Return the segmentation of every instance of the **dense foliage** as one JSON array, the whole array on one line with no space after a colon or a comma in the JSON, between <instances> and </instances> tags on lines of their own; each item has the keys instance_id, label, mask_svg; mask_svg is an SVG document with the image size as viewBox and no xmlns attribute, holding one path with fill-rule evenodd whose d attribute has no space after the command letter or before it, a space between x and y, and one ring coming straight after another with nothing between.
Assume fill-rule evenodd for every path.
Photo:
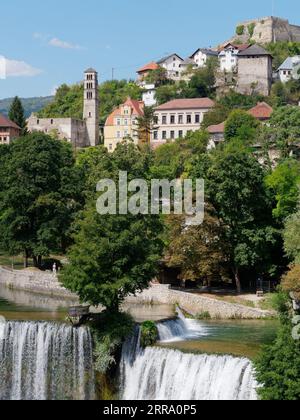
<instances>
[{"instance_id":1,"label":"dense foliage","mask_svg":"<svg viewBox=\"0 0 300 420\"><path fill-rule=\"evenodd\" d=\"M55 140L43 133L34 133L14 141L8 146L0 146L1 175L0 192L0 240L1 248L11 253L23 253L26 259L33 258L35 265L40 267L42 263L42 257L55 253L65 252L70 243L71 225L82 205L81 194L81 183L79 173L75 167L72 149L69 144Z\"/></svg>"}]
</instances>

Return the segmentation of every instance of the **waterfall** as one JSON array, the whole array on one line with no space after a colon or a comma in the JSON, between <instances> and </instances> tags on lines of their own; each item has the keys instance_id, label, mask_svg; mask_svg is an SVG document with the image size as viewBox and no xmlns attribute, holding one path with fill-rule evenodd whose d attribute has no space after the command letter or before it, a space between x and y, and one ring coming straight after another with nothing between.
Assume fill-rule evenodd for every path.
<instances>
[{"instance_id":1,"label":"waterfall","mask_svg":"<svg viewBox=\"0 0 300 420\"><path fill-rule=\"evenodd\" d=\"M179 307L177 311L178 316L177 319L169 320L157 323L157 327L159 335L159 340L164 343L168 342L172 342L178 341L195 339L203 337L208 335L207 329L196 320L190 319L185 318Z\"/></svg>"},{"instance_id":2,"label":"waterfall","mask_svg":"<svg viewBox=\"0 0 300 420\"><path fill-rule=\"evenodd\" d=\"M173 350L154 348L147 348L144 352L140 352L132 364L125 362L122 390L124 400L164 400L168 401L199 400L219 400L238 401L256 400L256 384L253 373L253 369L250 360L228 356L189 355Z\"/></svg>"},{"instance_id":3,"label":"waterfall","mask_svg":"<svg viewBox=\"0 0 300 420\"><path fill-rule=\"evenodd\" d=\"M6 322L4 330L4 334L0 340L0 400L84 400L94 399L94 384L92 339L89 330L84 327L75 329L70 326L63 324L36 322Z\"/></svg>"},{"instance_id":4,"label":"waterfall","mask_svg":"<svg viewBox=\"0 0 300 420\"><path fill-rule=\"evenodd\" d=\"M248 400L257 400L257 395L256 391L257 385L252 364L248 359L229 356L217 356L185 354L179 351L153 347L143 350L140 346L140 328L136 327L134 334L124 343L120 368L120 392L123 400L164 400L168 401L197 400L227 400L231 401ZM172 331L176 334L183 332L184 334L189 330L185 329L181 330L182 325L179 321L170 321L167 335L163 337L172 340ZM162 329L167 325L158 324L160 334L167 331Z\"/></svg>"}]
</instances>

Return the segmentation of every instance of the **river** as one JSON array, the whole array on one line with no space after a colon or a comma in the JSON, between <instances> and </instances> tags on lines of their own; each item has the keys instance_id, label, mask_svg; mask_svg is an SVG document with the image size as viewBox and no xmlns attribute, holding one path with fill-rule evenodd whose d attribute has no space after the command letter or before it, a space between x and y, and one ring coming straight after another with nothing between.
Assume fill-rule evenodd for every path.
<instances>
[{"instance_id":1,"label":"river","mask_svg":"<svg viewBox=\"0 0 300 420\"><path fill-rule=\"evenodd\" d=\"M186 319L180 312L176 320L173 306L125 305L124 310L130 312L139 323L145 320L152 320L157 323L159 334L159 341L155 347L144 350L139 347L139 327L136 331L135 335L124 344L120 369L120 381L119 399L180 400L256 400L256 384L251 360L257 355L262 345L271 342L276 333L277 323L270 321L198 321ZM90 400L95 398L92 339L88 328L73 329L65 320L70 301L24 292L13 291L0 286L0 315L8 321L0 329L0 399L51 400L67 399L80 400Z\"/></svg>"}]
</instances>

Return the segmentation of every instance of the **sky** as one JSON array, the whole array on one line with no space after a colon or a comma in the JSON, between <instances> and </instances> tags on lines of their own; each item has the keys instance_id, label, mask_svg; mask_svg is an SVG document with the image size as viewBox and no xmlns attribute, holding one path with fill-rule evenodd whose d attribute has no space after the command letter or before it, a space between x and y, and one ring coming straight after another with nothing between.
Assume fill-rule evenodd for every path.
<instances>
[{"instance_id":1,"label":"sky","mask_svg":"<svg viewBox=\"0 0 300 420\"><path fill-rule=\"evenodd\" d=\"M175 52L185 58L193 53L197 48L215 46L231 38L234 34L237 23L249 19L274 15L289 19L291 23L300 24L300 0L252 0L247 2L240 0L184 0L113 0L109 1L97 0L6 0L1 2L0 49L0 68L2 55L7 61L8 77L4 80L0 78L0 99L17 95L21 97L46 96L53 94L56 88L63 83L71 84L81 81L85 69L92 66L98 70L100 81L111 79L113 67L115 79L134 78L136 70L144 64Z\"/></svg>"}]
</instances>

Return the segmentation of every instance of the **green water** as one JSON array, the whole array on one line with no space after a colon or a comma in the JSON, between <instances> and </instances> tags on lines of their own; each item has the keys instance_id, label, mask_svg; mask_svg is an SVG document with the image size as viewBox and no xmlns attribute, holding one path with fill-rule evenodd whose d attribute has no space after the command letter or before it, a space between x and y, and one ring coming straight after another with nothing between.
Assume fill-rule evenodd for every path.
<instances>
[{"instance_id":1,"label":"green water","mask_svg":"<svg viewBox=\"0 0 300 420\"><path fill-rule=\"evenodd\" d=\"M163 347L173 348L190 353L227 354L255 358L263 345L271 342L275 337L278 326L276 321L235 321L192 321L198 322L203 334L200 338L164 344ZM26 292L12 290L0 285L0 315L5 317L7 320L52 321L63 321L67 318L68 308L76 302L71 300ZM124 305L123 310L130 313L138 323L147 320L159 321L174 317L174 306L170 305Z\"/></svg>"},{"instance_id":2,"label":"green water","mask_svg":"<svg viewBox=\"0 0 300 420\"><path fill-rule=\"evenodd\" d=\"M223 354L229 354L241 357L246 357L253 359L258 355L264 345L269 344L275 339L279 324L277 321L266 321L262 320L244 321L233 321L199 321L199 327L204 330L201 338L164 344L163 347L174 348L185 352L192 353Z\"/></svg>"}]
</instances>

